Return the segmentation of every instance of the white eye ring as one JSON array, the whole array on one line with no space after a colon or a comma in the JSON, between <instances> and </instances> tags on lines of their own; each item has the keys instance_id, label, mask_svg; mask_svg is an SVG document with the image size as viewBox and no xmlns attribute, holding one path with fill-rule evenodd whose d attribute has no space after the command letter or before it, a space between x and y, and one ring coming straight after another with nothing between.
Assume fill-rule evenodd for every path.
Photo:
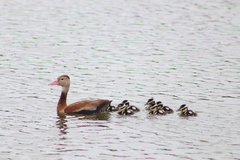
<instances>
[{"instance_id":1,"label":"white eye ring","mask_svg":"<svg viewBox=\"0 0 240 160\"><path fill-rule=\"evenodd\" d=\"M64 80L64 78L59 79L62 80Z\"/></svg>"}]
</instances>

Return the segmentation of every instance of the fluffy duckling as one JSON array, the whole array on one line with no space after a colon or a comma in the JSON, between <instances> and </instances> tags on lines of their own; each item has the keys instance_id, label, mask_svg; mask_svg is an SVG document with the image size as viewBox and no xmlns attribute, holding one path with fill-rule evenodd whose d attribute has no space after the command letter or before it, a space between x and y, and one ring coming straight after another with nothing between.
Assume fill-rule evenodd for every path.
<instances>
[{"instance_id":1,"label":"fluffy duckling","mask_svg":"<svg viewBox=\"0 0 240 160\"><path fill-rule=\"evenodd\" d=\"M149 114L162 115L166 115L166 112L160 108L159 107L157 104L154 105L149 108Z\"/></svg>"},{"instance_id":2,"label":"fluffy duckling","mask_svg":"<svg viewBox=\"0 0 240 160\"><path fill-rule=\"evenodd\" d=\"M193 112L192 110L188 110L188 108L186 104L182 104L184 105L181 105L179 109L176 111L180 111L180 115L183 116L197 116L197 113Z\"/></svg>"},{"instance_id":3,"label":"fluffy duckling","mask_svg":"<svg viewBox=\"0 0 240 160\"><path fill-rule=\"evenodd\" d=\"M111 112L117 111L119 109L117 107L109 105L109 106L106 107L106 111Z\"/></svg>"},{"instance_id":4,"label":"fluffy duckling","mask_svg":"<svg viewBox=\"0 0 240 160\"><path fill-rule=\"evenodd\" d=\"M118 110L123 109L125 107L124 103L122 103L118 104L119 105L115 108Z\"/></svg>"},{"instance_id":5,"label":"fluffy duckling","mask_svg":"<svg viewBox=\"0 0 240 160\"><path fill-rule=\"evenodd\" d=\"M123 104L127 103L129 101L127 100L123 100L122 103Z\"/></svg>"},{"instance_id":6,"label":"fluffy duckling","mask_svg":"<svg viewBox=\"0 0 240 160\"><path fill-rule=\"evenodd\" d=\"M156 103L159 108L163 110L167 113L173 113L174 112L173 109L169 108L171 107L166 106L165 107L161 101L159 101Z\"/></svg>"},{"instance_id":7,"label":"fluffy duckling","mask_svg":"<svg viewBox=\"0 0 240 160\"><path fill-rule=\"evenodd\" d=\"M124 108L117 111L117 113L121 115L130 115L134 114L134 111L131 110L126 108Z\"/></svg>"},{"instance_id":8,"label":"fluffy duckling","mask_svg":"<svg viewBox=\"0 0 240 160\"><path fill-rule=\"evenodd\" d=\"M147 105L153 101L154 101L154 98L153 97L149 99L148 100L145 105Z\"/></svg>"},{"instance_id":9,"label":"fluffy duckling","mask_svg":"<svg viewBox=\"0 0 240 160\"><path fill-rule=\"evenodd\" d=\"M155 102L153 98L150 98L145 105L146 106L145 109L147 110L151 109L149 108L155 105Z\"/></svg>"},{"instance_id":10,"label":"fluffy duckling","mask_svg":"<svg viewBox=\"0 0 240 160\"><path fill-rule=\"evenodd\" d=\"M126 105L122 103L121 102L118 106L118 110L117 113L121 115L130 115L134 114L134 111L130 109L128 109Z\"/></svg>"},{"instance_id":11,"label":"fluffy duckling","mask_svg":"<svg viewBox=\"0 0 240 160\"><path fill-rule=\"evenodd\" d=\"M131 104L127 101L126 100L125 105L127 108L128 109L132 110L132 111L136 112L140 111L140 109L133 105L129 105Z\"/></svg>"}]
</instances>

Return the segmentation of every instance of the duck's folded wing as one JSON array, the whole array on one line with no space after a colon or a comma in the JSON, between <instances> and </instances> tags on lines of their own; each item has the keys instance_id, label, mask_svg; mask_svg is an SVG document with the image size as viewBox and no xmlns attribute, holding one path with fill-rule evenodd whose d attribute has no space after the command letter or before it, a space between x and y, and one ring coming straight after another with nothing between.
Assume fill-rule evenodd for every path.
<instances>
[{"instance_id":1,"label":"duck's folded wing","mask_svg":"<svg viewBox=\"0 0 240 160\"><path fill-rule=\"evenodd\" d=\"M111 101L107 100L103 100L99 99L101 100L93 100L95 101L89 100L84 100L76 102L66 107L64 111L66 112L64 113L81 113L82 111L83 115L85 113L100 112L104 110L109 104L110 106Z\"/></svg>"}]
</instances>

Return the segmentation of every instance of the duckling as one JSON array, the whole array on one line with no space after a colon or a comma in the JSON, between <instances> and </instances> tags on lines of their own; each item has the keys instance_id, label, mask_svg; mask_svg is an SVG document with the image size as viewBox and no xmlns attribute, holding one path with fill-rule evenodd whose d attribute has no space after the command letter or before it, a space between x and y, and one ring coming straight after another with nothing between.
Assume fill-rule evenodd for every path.
<instances>
[{"instance_id":1,"label":"duckling","mask_svg":"<svg viewBox=\"0 0 240 160\"><path fill-rule=\"evenodd\" d=\"M163 103L160 101L159 101L155 104L157 104L159 108L163 110L167 113L173 113L174 112L172 108L171 110L171 108L167 106L163 106Z\"/></svg>"},{"instance_id":2,"label":"duckling","mask_svg":"<svg viewBox=\"0 0 240 160\"><path fill-rule=\"evenodd\" d=\"M134 114L134 111L130 109L128 109L126 105L122 103L121 102L118 106L118 110L117 113L121 115L130 115Z\"/></svg>"},{"instance_id":3,"label":"duckling","mask_svg":"<svg viewBox=\"0 0 240 160\"><path fill-rule=\"evenodd\" d=\"M125 105L127 108L128 109L132 110L132 111L136 112L140 111L140 109L133 105L129 105L131 104L127 101L126 100Z\"/></svg>"},{"instance_id":4,"label":"duckling","mask_svg":"<svg viewBox=\"0 0 240 160\"><path fill-rule=\"evenodd\" d=\"M188 108L186 104L182 104L184 105L181 105L179 109L176 111L181 111L180 114L182 116L197 116L197 113L193 112L192 110L188 110Z\"/></svg>"},{"instance_id":5,"label":"duckling","mask_svg":"<svg viewBox=\"0 0 240 160\"><path fill-rule=\"evenodd\" d=\"M124 103L128 102L128 100L124 100L123 99L122 104L126 104Z\"/></svg>"},{"instance_id":6,"label":"duckling","mask_svg":"<svg viewBox=\"0 0 240 160\"><path fill-rule=\"evenodd\" d=\"M153 97L149 99L148 100L145 105L147 105L153 101L154 101L154 98Z\"/></svg>"},{"instance_id":7,"label":"duckling","mask_svg":"<svg viewBox=\"0 0 240 160\"><path fill-rule=\"evenodd\" d=\"M161 101L157 101L156 103L156 107L160 109L164 108L163 107L163 103Z\"/></svg>"},{"instance_id":8,"label":"duckling","mask_svg":"<svg viewBox=\"0 0 240 160\"><path fill-rule=\"evenodd\" d=\"M164 110L160 109L158 105L156 104L152 106L149 108L149 114L162 115L166 115L166 112Z\"/></svg>"},{"instance_id":9,"label":"duckling","mask_svg":"<svg viewBox=\"0 0 240 160\"><path fill-rule=\"evenodd\" d=\"M106 107L106 111L110 112L117 111L119 109L117 107L109 105L109 106Z\"/></svg>"},{"instance_id":10,"label":"duckling","mask_svg":"<svg viewBox=\"0 0 240 160\"><path fill-rule=\"evenodd\" d=\"M118 104L119 105L115 108L118 110L123 109L125 107L124 103L122 103Z\"/></svg>"},{"instance_id":11,"label":"duckling","mask_svg":"<svg viewBox=\"0 0 240 160\"><path fill-rule=\"evenodd\" d=\"M131 110L126 108L124 108L117 111L117 113L121 115L130 115L134 114L134 111Z\"/></svg>"},{"instance_id":12,"label":"duckling","mask_svg":"<svg viewBox=\"0 0 240 160\"><path fill-rule=\"evenodd\" d=\"M149 111L149 114L154 114L155 113L157 109L157 105L154 104L154 105L149 106L149 110L148 108Z\"/></svg>"},{"instance_id":13,"label":"duckling","mask_svg":"<svg viewBox=\"0 0 240 160\"><path fill-rule=\"evenodd\" d=\"M147 110L151 109L149 108L155 105L155 101L152 99L154 98L150 99L149 99L147 103L144 105L146 105L145 109Z\"/></svg>"}]
</instances>

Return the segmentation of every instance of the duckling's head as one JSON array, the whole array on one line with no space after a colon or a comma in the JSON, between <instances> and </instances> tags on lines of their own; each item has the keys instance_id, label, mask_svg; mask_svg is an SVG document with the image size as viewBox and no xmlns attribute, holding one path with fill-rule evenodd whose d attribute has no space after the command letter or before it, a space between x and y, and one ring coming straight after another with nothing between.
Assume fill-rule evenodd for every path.
<instances>
[{"instance_id":1,"label":"duckling's head","mask_svg":"<svg viewBox=\"0 0 240 160\"><path fill-rule=\"evenodd\" d=\"M158 105L156 106L162 106L164 104L160 101L159 100L156 104Z\"/></svg>"},{"instance_id":2,"label":"duckling's head","mask_svg":"<svg viewBox=\"0 0 240 160\"><path fill-rule=\"evenodd\" d=\"M145 105L147 105L153 101L154 101L154 98L153 97L149 99Z\"/></svg>"},{"instance_id":3,"label":"duckling's head","mask_svg":"<svg viewBox=\"0 0 240 160\"><path fill-rule=\"evenodd\" d=\"M153 101L155 99L153 97L149 99L148 102Z\"/></svg>"},{"instance_id":4,"label":"duckling's head","mask_svg":"<svg viewBox=\"0 0 240 160\"><path fill-rule=\"evenodd\" d=\"M149 101L148 105L153 106L156 104L154 100L150 102Z\"/></svg>"},{"instance_id":5,"label":"duckling's head","mask_svg":"<svg viewBox=\"0 0 240 160\"><path fill-rule=\"evenodd\" d=\"M124 105L125 104L121 103L119 104L118 104L117 108L120 109L124 107Z\"/></svg>"},{"instance_id":6,"label":"duckling's head","mask_svg":"<svg viewBox=\"0 0 240 160\"><path fill-rule=\"evenodd\" d=\"M125 104L123 105L128 106L130 105L128 101L126 102L125 103Z\"/></svg>"},{"instance_id":7,"label":"duckling's head","mask_svg":"<svg viewBox=\"0 0 240 160\"><path fill-rule=\"evenodd\" d=\"M122 103L124 104L128 102L128 100L123 100Z\"/></svg>"},{"instance_id":8,"label":"duckling's head","mask_svg":"<svg viewBox=\"0 0 240 160\"><path fill-rule=\"evenodd\" d=\"M176 111L181 111L188 110L188 108L186 104L182 104L178 110Z\"/></svg>"}]
</instances>

